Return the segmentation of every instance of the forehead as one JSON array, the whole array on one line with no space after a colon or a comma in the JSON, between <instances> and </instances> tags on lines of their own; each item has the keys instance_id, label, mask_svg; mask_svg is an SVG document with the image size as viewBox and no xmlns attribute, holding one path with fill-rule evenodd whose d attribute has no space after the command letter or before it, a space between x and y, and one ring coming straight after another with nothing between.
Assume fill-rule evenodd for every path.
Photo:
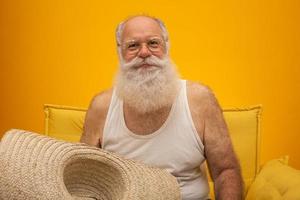
<instances>
[{"instance_id":1,"label":"forehead","mask_svg":"<svg viewBox=\"0 0 300 200\"><path fill-rule=\"evenodd\" d=\"M158 23L154 19L147 17L139 16L141 17L136 17L128 20L128 21L125 22L123 31L121 36L121 40L123 41L129 39L141 39L150 37L155 36L160 36L162 35L162 31Z\"/></svg>"}]
</instances>

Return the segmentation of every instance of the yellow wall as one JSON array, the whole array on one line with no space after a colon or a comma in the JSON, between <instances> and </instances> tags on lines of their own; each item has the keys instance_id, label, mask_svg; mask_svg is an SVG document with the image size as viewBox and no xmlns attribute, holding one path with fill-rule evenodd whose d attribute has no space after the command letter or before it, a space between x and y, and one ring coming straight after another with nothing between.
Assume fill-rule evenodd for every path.
<instances>
[{"instance_id":1,"label":"yellow wall","mask_svg":"<svg viewBox=\"0 0 300 200\"><path fill-rule=\"evenodd\" d=\"M37 0L1 0L0 5L0 88L1 94L0 117L0 136L9 128L17 128L43 132L43 104L48 103L83 107L87 107L90 99L95 93L111 86L117 67L114 33L116 24L126 16L139 13L147 13L159 17L165 21L170 33L171 43L171 56L178 66L183 78L200 81L210 86L215 92L222 107L237 107L258 104L262 104L264 108L262 126L262 162L286 154L290 155L290 162L292 166L300 168L299 140L297 136L300 132L300 72L300 13L300 0L269 0L197 1L183 0L169 1L155 0L142 2L137 0L115 1Z\"/></svg>"}]
</instances>

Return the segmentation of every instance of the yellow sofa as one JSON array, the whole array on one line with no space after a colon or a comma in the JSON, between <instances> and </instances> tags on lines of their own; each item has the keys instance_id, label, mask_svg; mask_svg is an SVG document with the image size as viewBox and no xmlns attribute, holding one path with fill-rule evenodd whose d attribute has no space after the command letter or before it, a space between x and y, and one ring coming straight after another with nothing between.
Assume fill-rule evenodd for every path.
<instances>
[{"instance_id":1,"label":"yellow sofa","mask_svg":"<svg viewBox=\"0 0 300 200\"><path fill-rule=\"evenodd\" d=\"M223 113L228 126L233 145L240 162L242 170L242 174L245 184L245 197L250 187L251 195L247 195L247 200L258 199L268 199L263 195L257 196L258 192L255 192L263 186L256 187L255 185L260 184L254 181L260 170L259 166L260 164L260 126L262 107L259 105L243 108L233 108L223 109ZM79 108L67 106L45 104L44 108L45 116L45 134L51 137L73 142L78 142L82 132L86 110L85 108ZM211 193L213 199L213 182L210 181ZM286 165L288 160L286 159L280 162L281 164ZM253 188L249 186L253 183L255 183ZM279 195L283 194L282 190ZM299 193L295 196L300 196Z\"/></svg>"}]
</instances>

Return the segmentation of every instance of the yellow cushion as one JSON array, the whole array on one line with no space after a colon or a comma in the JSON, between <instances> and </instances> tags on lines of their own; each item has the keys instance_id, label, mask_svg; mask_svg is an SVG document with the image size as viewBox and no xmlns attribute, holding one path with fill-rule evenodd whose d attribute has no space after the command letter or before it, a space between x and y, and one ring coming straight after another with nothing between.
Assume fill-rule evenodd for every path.
<instances>
[{"instance_id":1,"label":"yellow cushion","mask_svg":"<svg viewBox=\"0 0 300 200\"><path fill-rule=\"evenodd\" d=\"M265 164L253 183L250 187L249 191L245 200L300 200L300 171L290 167L280 159L272 160Z\"/></svg>"},{"instance_id":2,"label":"yellow cushion","mask_svg":"<svg viewBox=\"0 0 300 200\"><path fill-rule=\"evenodd\" d=\"M254 106L245 108L224 109L223 111L226 122L227 123L234 147L240 161L242 169L242 174L245 182L246 190L253 180L259 169L259 157L260 153L259 149L260 145L260 135L259 131L260 127L261 106ZM45 134L52 137L73 142L79 141L82 131L86 109L66 106L51 105L47 104L44 109L46 115L45 124ZM212 183L210 183L211 187L212 189Z\"/></svg>"},{"instance_id":3,"label":"yellow cushion","mask_svg":"<svg viewBox=\"0 0 300 200\"><path fill-rule=\"evenodd\" d=\"M72 142L78 142L82 133L85 116L86 110L87 109L67 106L54 105L46 104L45 106L44 104L45 120L45 135L47 135L54 138L64 140Z\"/></svg>"}]
</instances>

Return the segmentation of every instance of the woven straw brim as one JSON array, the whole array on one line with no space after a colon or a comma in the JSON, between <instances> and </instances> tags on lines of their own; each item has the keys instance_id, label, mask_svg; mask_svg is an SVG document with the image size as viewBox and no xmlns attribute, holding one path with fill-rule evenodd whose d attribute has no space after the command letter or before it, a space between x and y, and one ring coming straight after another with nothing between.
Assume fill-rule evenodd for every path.
<instances>
[{"instance_id":1,"label":"woven straw brim","mask_svg":"<svg viewBox=\"0 0 300 200\"><path fill-rule=\"evenodd\" d=\"M0 199L53 199L57 200L62 199L90 199L113 200L175 200L180 199L180 191L176 179L166 171L161 169L144 165L135 161L129 160L103 150L80 143L70 143L53 139L45 136L26 131L18 130L10 130L4 136L0 144Z\"/></svg>"}]
</instances>

